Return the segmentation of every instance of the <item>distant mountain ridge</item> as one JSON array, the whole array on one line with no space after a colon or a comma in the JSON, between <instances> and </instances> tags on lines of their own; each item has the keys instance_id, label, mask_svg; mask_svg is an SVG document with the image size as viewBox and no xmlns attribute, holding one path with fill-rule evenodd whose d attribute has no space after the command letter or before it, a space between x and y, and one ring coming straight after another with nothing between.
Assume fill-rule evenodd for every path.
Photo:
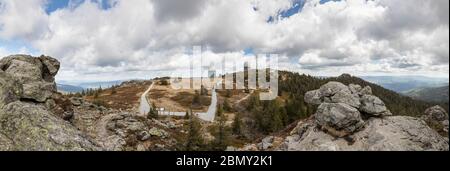
<instances>
[{"instance_id":1,"label":"distant mountain ridge","mask_svg":"<svg viewBox=\"0 0 450 171\"><path fill-rule=\"evenodd\" d=\"M422 88L430 88L441 87L449 84L449 79L447 78L437 78L421 76L362 76L359 78L361 78L372 83L374 83L382 86L387 89L392 90L398 93L400 93L415 89Z\"/></svg>"},{"instance_id":2,"label":"distant mountain ridge","mask_svg":"<svg viewBox=\"0 0 450 171\"><path fill-rule=\"evenodd\" d=\"M70 85L62 84L57 84L57 89L59 92L66 93L74 93L81 92L84 88L82 87Z\"/></svg>"},{"instance_id":3,"label":"distant mountain ridge","mask_svg":"<svg viewBox=\"0 0 450 171\"><path fill-rule=\"evenodd\" d=\"M415 99L421 100L429 102L448 103L449 101L449 85L447 85L447 86L431 88L419 88L407 91L402 94L404 94Z\"/></svg>"},{"instance_id":4,"label":"distant mountain ridge","mask_svg":"<svg viewBox=\"0 0 450 171\"><path fill-rule=\"evenodd\" d=\"M114 85L119 85L124 82L126 81L124 80L117 80L113 81L95 82L78 82L62 81L58 82L57 85L58 91L65 93L75 93L80 92L83 90L90 89L90 88L94 89L102 87L103 88L109 88Z\"/></svg>"}]
</instances>

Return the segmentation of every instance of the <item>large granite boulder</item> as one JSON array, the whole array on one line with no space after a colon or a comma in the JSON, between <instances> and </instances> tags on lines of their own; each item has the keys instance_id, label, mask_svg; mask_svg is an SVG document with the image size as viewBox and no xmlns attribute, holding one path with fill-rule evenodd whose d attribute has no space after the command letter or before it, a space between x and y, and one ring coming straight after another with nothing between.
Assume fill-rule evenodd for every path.
<instances>
[{"instance_id":1,"label":"large granite boulder","mask_svg":"<svg viewBox=\"0 0 450 171\"><path fill-rule=\"evenodd\" d=\"M428 120L429 119L437 121L444 121L449 119L448 113L440 106L435 106L428 108L425 112L424 118L425 116Z\"/></svg>"},{"instance_id":2,"label":"large granite boulder","mask_svg":"<svg viewBox=\"0 0 450 171\"><path fill-rule=\"evenodd\" d=\"M449 122L449 117L447 112L446 111L446 110L439 106L434 106L427 109L422 117L429 125L439 131L448 136Z\"/></svg>"},{"instance_id":3,"label":"large granite boulder","mask_svg":"<svg viewBox=\"0 0 450 171\"><path fill-rule=\"evenodd\" d=\"M57 73L60 67L60 65L57 60L47 56L43 56L36 58L31 56L25 55L13 55L3 58L0 62L0 70L1 70L15 78L23 87L23 92L20 98L31 100L38 102L44 102L48 99L57 91L55 82L54 81L54 77Z\"/></svg>"},{"instance_id":4,"label":"large granite boulder","mask_svg":"<svg viewBox=\"0 0 450 171\"><path fill-rule=\"evenodd\" d=\"M335 82L330 82L319 89L308 92L305 96L305 102L315 104L320 104L313 118L302 121L293 130L290 136L285 138L285 142L278 150L309 151L319 150L354 151L368 150L373 151L419 151L428 150L449 151L448 138L445 138L429 126L423 119L401 116L393 116L381 99L372 94L372 89L367 86L362 89L360 85L351 84L348 86ZM448 130L448 114L440 107L429 108L424 117L428 122L433 121L432 124L438 122L444 130Z\"/></svg>"},{"instance_id":5,"label":"large granite boulder","mask_svg":"<svg viewBox=\"0 0 450 171\"><path fill-rule=\"evenodd\" d=\"M330 97L334 95L339 92L349 93L350 94L351 92L349 88L345 85L339 82L330 82L320 87L319 92L321 97Z\"/></svg>"},{"instance_id":6,"label":"large granite boulder","mask_svg":"<svg viewBox=\"0 0 450 171\"><path fill-rule=\"evenodd\" d=\"M15 55L4 58L0 61L0 151L8 150L9 151L69 151L102 150L81 132L71 124L62 118L67 119L71 117L69 113L64 113L68 108L57 108L60 101L55 95L56 89L54 82L54 78L59 68L59 62L52 58L43 56L36 58L24 55ZM63 111L60 113L53 113L57 111ZM67 106L72 106L68 102Z\"/></svg>"},{"instance_id":7,"label":"large granite boulder","mask_svg":"<svg viewBox=\"0 0 450 171\"><path fill-rule=\"evenodd\" d=\"M356 131L364 125L364 121L362 119L358 110L346 104L342 103L322 103L318 108L315 117L317 124L325 130L334 136L343 137L352 133Z\"/></svg>"},{"instance_id":8,"label":"large granite boulder","mask_svg":"<svg viewBox=\"0 0 450 171\"><path fill-rule=\"evenodd\" d=\"M360 109L361 111L366 113L367 114L375 116L387 116L392 115L390 111L387 108L385 104L382 100L375 96L371 95L363 95L361 99L361 105Z\"/></svg>"},{"instance_id":9,"label":"large granite boulder","mask_svg":"<svg viewBox=\"0 0 450 171\"><path fill-rule=\"evenodd\" d=\"M320 104L325 102L328 103L344 103L353 107L358 108L359 108L360 104L360 100L358 94L352 92L355 91L355 87L350 88L343 84L338 82L330 82L320 87L320 89L307 92L304 98L305 102L312 104L320 105Z\"/></svg>"}]
</instances>

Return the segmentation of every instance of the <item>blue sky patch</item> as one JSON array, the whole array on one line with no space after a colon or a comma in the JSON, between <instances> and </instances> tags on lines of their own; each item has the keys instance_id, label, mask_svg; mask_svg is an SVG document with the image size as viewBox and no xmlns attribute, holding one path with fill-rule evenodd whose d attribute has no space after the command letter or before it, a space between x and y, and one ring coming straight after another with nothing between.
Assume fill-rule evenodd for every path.
<instances>
[{"instance_id":1,"label":"blue sky patch","mask_svg":"<svg viewBox=\"0 0 450 171\"><path fill-rule=\"evenodd\" d=\"M40 52L34 48L27 43L21 40L6 40L0 39L0 47L3 48L12 53L19 53L25 47L29 54L30 53L36 55Z\"/></svg>"},{"instance_id":2,"label":"blue sky patch","mask_svg":"<svg viewBox=\"0 0 450 171\"><path fill-rule=\"evenodd\" d=\"M286 10L282 11L279 12L277 16L270 16L267 20L268 23L271 23L275 21L275 19L279 18L279 17L283 19L284 18L289 18L289 17L294 15L300 12L303 8L306 2L306 0L293 0L293 6L290 8Z\"/></svg>"},{"instance_id":3,"label":"blue sky patch","mask_svg":"<svg viewBox=\"0 0 450 171\"><path fill-rule=\"evenodd\" d=\"M244 49L244 55L254 55L254 51L253 48L248 48Z\"/></svg>"},{"instance_id":4,"label":"blue sky patch","mask_svg":"<svg viewBox=\"0 0 450 171\"><path fill-rule=\"evenodd\" d=\"M47 5L46 10L47 14L49 14L59 9L61 9L69 7L69 5L75 6L75 7L85 2L87 0L50 0ZM89 1L94 2L98 4L101 9L107 10L113 7L117 2L116 2L113 4L110 3L109 0L91 0Z\"/></svg>"}]
</instances>

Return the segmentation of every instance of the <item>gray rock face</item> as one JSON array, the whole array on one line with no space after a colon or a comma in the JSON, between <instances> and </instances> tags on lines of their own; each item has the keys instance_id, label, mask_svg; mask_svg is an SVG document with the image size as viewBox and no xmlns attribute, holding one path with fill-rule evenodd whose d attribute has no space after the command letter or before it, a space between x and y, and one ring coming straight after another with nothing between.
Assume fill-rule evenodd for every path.
<instances>
[{"instance_id":1,"label":"gray rock face","mask_svg":"<svg viewBox=\"0 0 450 171\"><path fill-rule=\"evenodd\" d=\"M428 126L424 120L416 118L399 116L393 116L382 100L372 94L372 89L369 87L362 88L359 85L351 84L347 87L341 83L331 82L318 89L307 93L305 96L305 102L316 104L321 103L316 112L313 119L309 119L305 121L301 121L286 139L283 145L279 146L279 150L312 151L320 150L343 151L416 151L430 150L449 151L448 139L443 137L437 132ZM442 108L438 107L433 107L426 111L425 118L443 125L443 129L448 131L448 116ZM360 114L364 115L366 119L364 122Z\"/></svg>"},{"instance_id":2,"label":"gray rock face","mask_svg":"<svg viewBox=\"0 0 450 171\"><path fill-rule=\"evenodd\" d=\"M315 91L310 91L306 93L304 97L305 101L306 102L311 104L315 104L318 105L322 103L322 101L323 101L319 91L317 90L313 90Z\"/></svg>"},{"instance_id":3,"label":"gray rock face","mask_svg":"<svg viewBox=\"0 0 450 171\"><path fill-rule=\"evenodd\" d=\"M448 133L449 127L449 120L446 120L442 122L443 127L443 131Z\"/></svg>"},{"instance_id":4,"label":"gray rock face","mask_svg":"<svg viewBox=\"0 0 450 171\"><path fill-rule=\"evenodd\" d=\"M319 105L324 102L329 103L344 103L356 108L359 108L360 104L360 100L358 94L356 93L351 93L357 89L358 89L356 85L354 85L350 88L341 83L337 82L330 82L320 87L320 89L307 92L304 99L307 103Z\"/></svg>"},{"instance_id":5,"label":"gray rock face","mask_svg":"<svg viewBox=\"0 0 450 171\"><path fill-rule=\"evenodd\" d=\"M442 107L438 106L434 106L430 108L428 108L425 112L425 116L436 121L444 121L449 119L448 113Z\"/></svg>"},{"instance_id":6,"label":"gray rock face","mask_svg":"<svg viewBox=\"0 0 450 171\"><path fill-rule=\"evenodd\" d=\"M342 92L350 94L351 92L349 88L345 85L339 82L330 82L320 87L319 92L321 97L330 97L334 95L339 92Z\"/></svg>"},{"instance_id":7,"label":"gray rock face","mask_svg":"<svg viewBox=\"0 0 450 171\"><path fill-rule=\"evenodd\" d=\"M444 133L448 134L449 124L449 117L447 112L442 107L438 106L434 106L432 107L427 109L424 114L422 118L423 119L431 126L435 128L436 130L446 132Z\"/></svg>"},{"instance_id":8,"label":"gray rock face","mask_svg":"<svg viewBox=\"0 0 450 171\"><path fill-rule=\"evenodd\" d=\"M364 125L364 121L362 119L358 110L346 104L342 103L322 103L318 108L315 117L317 124L330 133L338 137L342 137L352 133L356 131Z\"/></svg>"},{"instance_id":9,"label":"gray rock face","mask_svg":"<svg viewBox=\"0 0 450 171\"><path fill-rule=\"evenodd\" d=\"M17 151L68 151L103 150L67 121L66 123L62 118L69 118L72 114L64 112L66 111L60 105L61 100L55 96L54 78L59 68L59 62L52 58L43 56L36 58L30 56L20 55L14 55L0 60L0 151L6 150ZM63 111L60 113L54 113L54 111ZM72 106L68 103L66 107Z\"/></svg>"},{"instance_id":10,"label":"gray rock face","mask_svg":"<svg viewBox=\"0 0 450 171\"><path fill-rule=\"evenodd\" d=\"M351 106L355 108L359 108L361 104L358 96L344 91L340 91L335 94L335 95L331 97L331 102L336 103L343 103Z\"/></svg>"},{"instance_id":11,"label":"gray rock face","mask_svg":"<svg viewBox=\"0 0 450 171\"><path fill-rule=\"evenodd\" d=\"M147 131L142 131L138 133L138 139L141 141L145 141L149 139L150 139L151 136L150 135Z\"/></svg>"},{"instance_id":12,"label":"gray rock face","mask_svg":"<svg viewBox=\"0 0 450 171\"><path fill-rule=\"evenodd\" d=\"M372 95L372 91L371 87L367 86L363 88L359 93L361 95Z\"/></svg>"},{"instance_id":13,"label":"gray rock face","mask_svg":"<svg viewBox=\"0 0 450 171\"><path fill-rule=\"evenodd\" d=\"M421 119L410 117L396 116L392 116L382 119L376 118L372 118L367 121L365 128L351 136L354 138L350 141L344 138L336 138L312 126L307 126L303 134L299 135L292 135L286 138L284 143L278 150L299 151L429 151L449 151L449 146L448 141L426 125Z\"/></svg>"},{"instance_id":14,"label":"gray rock face","mask_svg":"<svg viewBox=\"0 0 450 171\"><path fill-rule=\"evenodd\" d=\"M261 143L258 144L259 148L259 149L264 150L266 150L272 147L274 141L274 137L273 136L269 136L269 137L264 138Z\"/></svg>"},{"instance_id":15,"label":"gray rock face","mask_svg":"<svg viewBox=\"0 0 450 171\"><path fill-rule=\"evenodd\" d=\"M165 131L161 129L159 129L155 127L154 127L150 129L148 133L152 136L154 136L164 138L168 136L168 133Z\"/></svg>"},{"instance_id":16,"label":"gray rock face","mask_svg":"<svg viewBox=\"0 0 450 171\"><path fill-rule=\"evenodd\" d=\"M13 77L0 70L0 108L12 102L16 101L20 98L22 91L22 86L12 78Z\"/></svg>"},{"instance_id":17,"label":"gray rock face","mask_svg":"<svg viewBox=\"0 0 450 171\"><path fill-rule=\"evenodd\" d=\"M360 85L354 84L349 84L349 88L352 94L356 94L361 93L359 92L363 89L362 88Z\"/></svg>"},{"instance_id":18,"label":"gray rock face","mask_svg":"<svg viewBox=\"0 0 450 171\"><path fill-rule=\"evenodd\" d=\"M54 82L54 77L57 73L59 69L60 65L58 61L50 57L44 56L37 58L25 55L14 55L3 58L0 62L0 69L6 73L10 74L13 77L23 86L23 93L20 97L26 99L34 100L38 102L44 102L52 96L56 91L56 86Z\"/></svg>"},{"instance_id":19,"label":"gray rock face","mask_svg":"<svg viewBox=\"0 0 450 171\"><path fill-rule=\"evenodd\" d=\"M383 101L377 97L372 95L363 95L361 99L361 105L360 110L368 114L376 116L387 116L392 115L390 111L387 108Z\"/></svg>"}]
</instances>

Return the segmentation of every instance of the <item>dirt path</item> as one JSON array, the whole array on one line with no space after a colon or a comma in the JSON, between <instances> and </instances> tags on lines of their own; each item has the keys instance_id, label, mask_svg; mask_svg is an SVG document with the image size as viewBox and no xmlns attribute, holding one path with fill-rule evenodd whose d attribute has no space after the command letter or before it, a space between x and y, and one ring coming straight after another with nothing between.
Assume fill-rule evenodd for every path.
<instances>
[{"instance_id":1,"label":"dirt path","mask_svg":"<svg viewBox=\"0 0 450 171\"><path fill-rule=\"evenodd\" d=\"M211 103L209 107L207 112L203 113L196 113L197 116L201 119L208 122L212 122L214 121L217 107L217 102L218 102L217 98L217 94L214 88L212 91L212 96ZM154 81L151 86L141 95L139 110L140 115L145 116L151 109L150 102L148 98L147 100L147 94L151 91L152 87L153 89ZM172 116L185 116L185 112L160 112L159 115Z\"/></svg>"},{"instance_id":2,"label":"dirt path","mask_svg":"<svg viewBox=\"0 0 450 171\"><path fill-rule=\"evenodd\" d=\"M147 98L147 94L150 92L153 87L153 86L155 83L154 81L150 86L141 96L140 100L139 113L141 116L145 116L150 110L151 108L150 104Z\"/></svg>"}]
</instances>

